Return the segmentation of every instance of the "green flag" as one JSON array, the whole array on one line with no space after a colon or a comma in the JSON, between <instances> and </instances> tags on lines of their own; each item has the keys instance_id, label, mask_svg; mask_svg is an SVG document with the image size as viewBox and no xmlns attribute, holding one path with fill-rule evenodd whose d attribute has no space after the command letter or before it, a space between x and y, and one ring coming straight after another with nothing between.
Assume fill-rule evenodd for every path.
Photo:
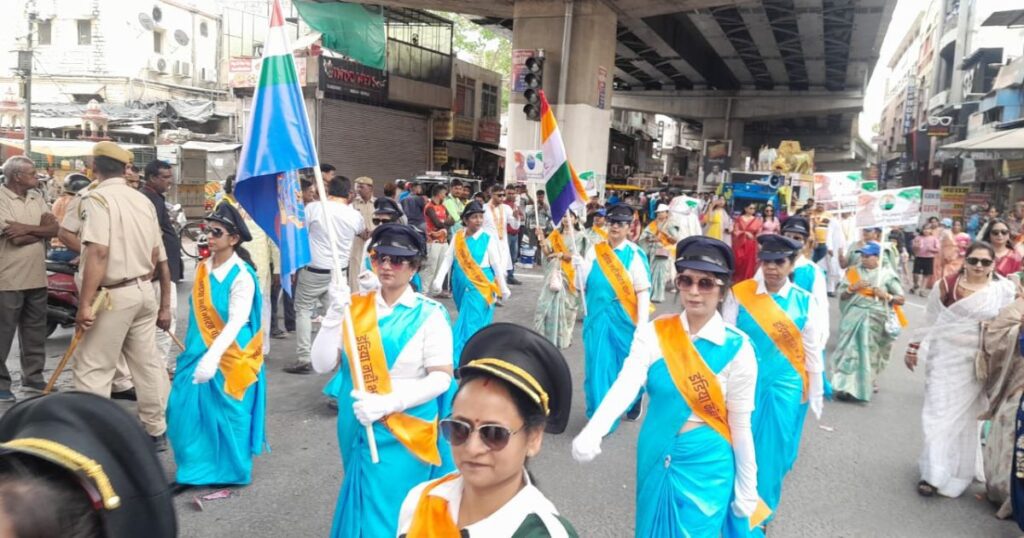
<instances>
[{"instance_id":1,"label":"green flag","mask_svg":"<svg viewBox=\"0 0 1024 538\"><path fill-rule=\"evenodd\" d=\"M322 42L324 47L349 57L364 65L382 70L386 69L386 38L383 12L381 6L376 6L338 2L334 3L320 3L302 0L298 0L294 2L302 19L311 27L322 34Z\"/></svg>"}]
</instances>

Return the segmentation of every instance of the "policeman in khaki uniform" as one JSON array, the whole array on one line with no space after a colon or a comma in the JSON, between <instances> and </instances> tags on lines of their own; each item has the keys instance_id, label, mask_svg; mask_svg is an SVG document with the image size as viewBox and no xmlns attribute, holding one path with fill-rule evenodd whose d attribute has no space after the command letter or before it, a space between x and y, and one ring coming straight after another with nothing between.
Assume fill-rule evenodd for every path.
<instances>
[{"instance_id":1,"label":"policeman in khaki uniform","mask_svg":"<svg viewBox=\"0 0 1024 538\"><path fill-rule=\"evenodd\" d=\"M73 370L76 389L108 397L118 357L123 354L133 378L137 393L139 418L159 450L166 450L166 430L165 413L169 384L162 360L156 357L154 324L165 330L170 326L170 276L162 240L153 205L145 196L127 185L123 176L133 154L113 143L104 141L93 147L93 173L100 183L81 200L82 285L76 325L85 332L76 352ZM101 289L109 291L110 308L94 312L91 305ZM153 293L150 281L155 273L159 275L161 284L159 304Z\"/></svg>"},{"instance_id":2,"label":"policeman in khaki uniform","mask_svg":"<svg viewBox=\"0 0 1024 538\"><path fill-rule=\"evenodd\" d=\"M92 181L89 185L79 190L74 197L68 203L58 233L58 238L68 250L81 255L81 234L82 224L81 201L92 189L99 185L99 181ZM112 384L111 399L136 400L136 395L126 362L122 356L118 361L116 367L116 373ZM82 270L85 265L79 264L75 277L75 283L78 289L82 289Z\"/></svg>"}]
</instances>

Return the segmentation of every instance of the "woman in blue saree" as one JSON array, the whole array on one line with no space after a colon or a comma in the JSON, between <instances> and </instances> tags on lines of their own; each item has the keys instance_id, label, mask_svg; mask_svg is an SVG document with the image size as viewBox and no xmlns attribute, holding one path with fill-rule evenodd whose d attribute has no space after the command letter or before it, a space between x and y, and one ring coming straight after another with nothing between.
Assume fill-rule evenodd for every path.
<instances>
[{"instance_id":1,"label":"woman in blue saree","mask_svg":"<svg viewBox=\"0 0 1024 538\"><path fill-rule=\"evenodd\" d=\"M643 385L650 396L649 412L640 431L637 448L636 537L706 537L733 536L727 529L731 519L756 524L768 514L757 496L757 472L750 418L753 407L758 365L748 337L724 321L717 310L727 292L735 261L729 246L718 240L694 235L678 243L675 265L682 313L666 315L641 326L621 372L591 420L573 442L573 457L585 463L600 454L601 438L610 431L615 420L629 406Z\"/></svg>"},{"instance_id":2,"label":"woman in blue saree","mask_svg":"<svg viewBox=\"0 0 1024 538\"><path fill-rule=\"evenodd\" d=\"M426 244L421 234L411 226L389 223L374 229L369 250L380 289L349 296L345 285L331 287L332 302L312 349L312 367L321 374L339 369L324 392L338 399L337 433L344 467L344 479L339 493L331 533L335 538L395 536L401 504L407 491L419 483L451 471L441 458L448 445L438 437L439 410L449 401L448 393L452 385L453 360L451 327L444 306L412 290L410 282L426 255ZM358 350L351 354L343 330L344 309L349 308ZM371 442L375 444L379 462L374 463ZM361 384L353 376L353 371L360 372ZM366 433L372 428L373 439Z\"/></svg>"},{"instance_id":3,"label":"woman in blue saree","mask_svg":"<svg viewBox=\"0 0 1024 538\"><path fill-rule=\"evenodd\" d=\"M179 485L242 485L251 483L252 457L264 450L266 391L264 374L261 320L261 296L255 271L240 243L251 239L251 235L239 212L229 204L222 204L206 219L211 257L198 264L190 303L191 313L184 351L178 355L176 371L167 407L168 436L177 465L176 480Z\"/></svg>"}]
</instances>

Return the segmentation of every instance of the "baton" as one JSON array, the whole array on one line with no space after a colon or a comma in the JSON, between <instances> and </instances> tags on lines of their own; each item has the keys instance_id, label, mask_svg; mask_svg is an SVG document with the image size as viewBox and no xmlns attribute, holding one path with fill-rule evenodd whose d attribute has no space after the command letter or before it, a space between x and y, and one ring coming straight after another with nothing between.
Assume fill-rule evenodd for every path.
<instances>
[{"instance_id":1,"label":"baton","mask_svg":"<svg viewBox=\"0 0 1024 538\"><path fill-rule=\"evenodd\" d=\"M165 332L172 340L179 349L180 351L184 351L185 347L178 337L169 328Z\"/></svg>"},{"instance_id":2,"label":"baton","mask_svg":"<svg viewBox=\"0 0 1024 538\"><path fill-rule=\"evenodd\" d=\"M50 393L58 378L67 364L81 340L84 333L82 329L77 327L67 350L55 369L43 392L44 395ZM97 315L99 310L105 306L109 306L108 289L100 289L92 304L93 315Z\"/></svg>"}]
</instances>

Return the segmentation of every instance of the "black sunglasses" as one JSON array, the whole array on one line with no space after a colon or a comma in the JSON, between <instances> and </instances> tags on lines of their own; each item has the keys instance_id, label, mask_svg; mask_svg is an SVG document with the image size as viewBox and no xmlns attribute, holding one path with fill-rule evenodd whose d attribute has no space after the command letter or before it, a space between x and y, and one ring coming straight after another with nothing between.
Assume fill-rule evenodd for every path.
<instances>
[{"instance_id":1,"label":"black sunglasses","mask_svg":"<svg viewBox=\"0 0 1024 538\"><path fill-rule=\"evenodd\" d=\"M994 229L990 231L990 234L995 235L1009 235L1009 230L1005 229Z\"/></svg>"},{"instance_id":2,"label":"black sunglasses","mask_svg":"<svg viewBox=\"0 0 1024 538\"><path fill-rule=\"evenodd\" d=\"M704 277L696 279L688 275L680 275L677 277L678 283L678 287L683 290L689 290L696 282L698 291L704 293L712 291L718 286L723 285L722 280Z\"/></svg>"},{"instance_id":3,"label":"black sunglasses","mask_svg":"<svg viewBox=\"0 0 1024 538\"><path fill-rule=\"evenodd\" d=\"M375 217L371 219L371 220L374 225L379 225L385 223L389 223L393 221L389 218L377 218Z\"/></svg>"},{"instance_id":4,"label":"black sunglasses","mask_svg":"<svg viewBox=\"0 0 1024 538\"><path fill-rule=\"evenodd\" d=\"M505 448L513 435L520 432L523 428L513 431L508 427L496 424L485 424L477 427L460 420L448 418L439 422L440 431L445 439L453 446L460 446L466 443L470 435L475 431L486 447L493 451L499 451Z\"/></svg>"},{"instance_id":5,"label":"black sunglasses","mask_svg":"<svg viewBox=\"0 0 1024 538\"><path fill-rule=\"evenodd\" d=\"M387 264L393 266L406 265L412 263L414 256L397 256L374 253L372 259L379 264Z\"/></svg>"},{"instance_id":6,"label":"black sunglasses","mask_svg":"<svg viewBox=\"0 0 1024 538\"><path fill-rule=\"evenodd\" d=\"M990 267L994 263L994 259L985 258L971 257L967 257L965 262L969 265L974 266Z\"/></svg>"},{"instance_id":7,"label":"black sunglasses","mask_svg":"<svg viewBox=\"0 0 1024 538\"><path fill-rule=\"evenodd\" d=\"M788 262L788 258L780 258L782 259L770 260L761 260L762 264L767 265L773 265L780 266L784 265Z\"/></svg>"},{"instance_id":8,"label":"black sunglasses","mask_svg":"<svg viewBox=\"0 0 1024 538\"><path fill-rule=\"evenodd\" d=\"M209 235L215 238L220 238L228 232L221 228L211 226L208 229Z\"/></svg>"}]
</instances>

